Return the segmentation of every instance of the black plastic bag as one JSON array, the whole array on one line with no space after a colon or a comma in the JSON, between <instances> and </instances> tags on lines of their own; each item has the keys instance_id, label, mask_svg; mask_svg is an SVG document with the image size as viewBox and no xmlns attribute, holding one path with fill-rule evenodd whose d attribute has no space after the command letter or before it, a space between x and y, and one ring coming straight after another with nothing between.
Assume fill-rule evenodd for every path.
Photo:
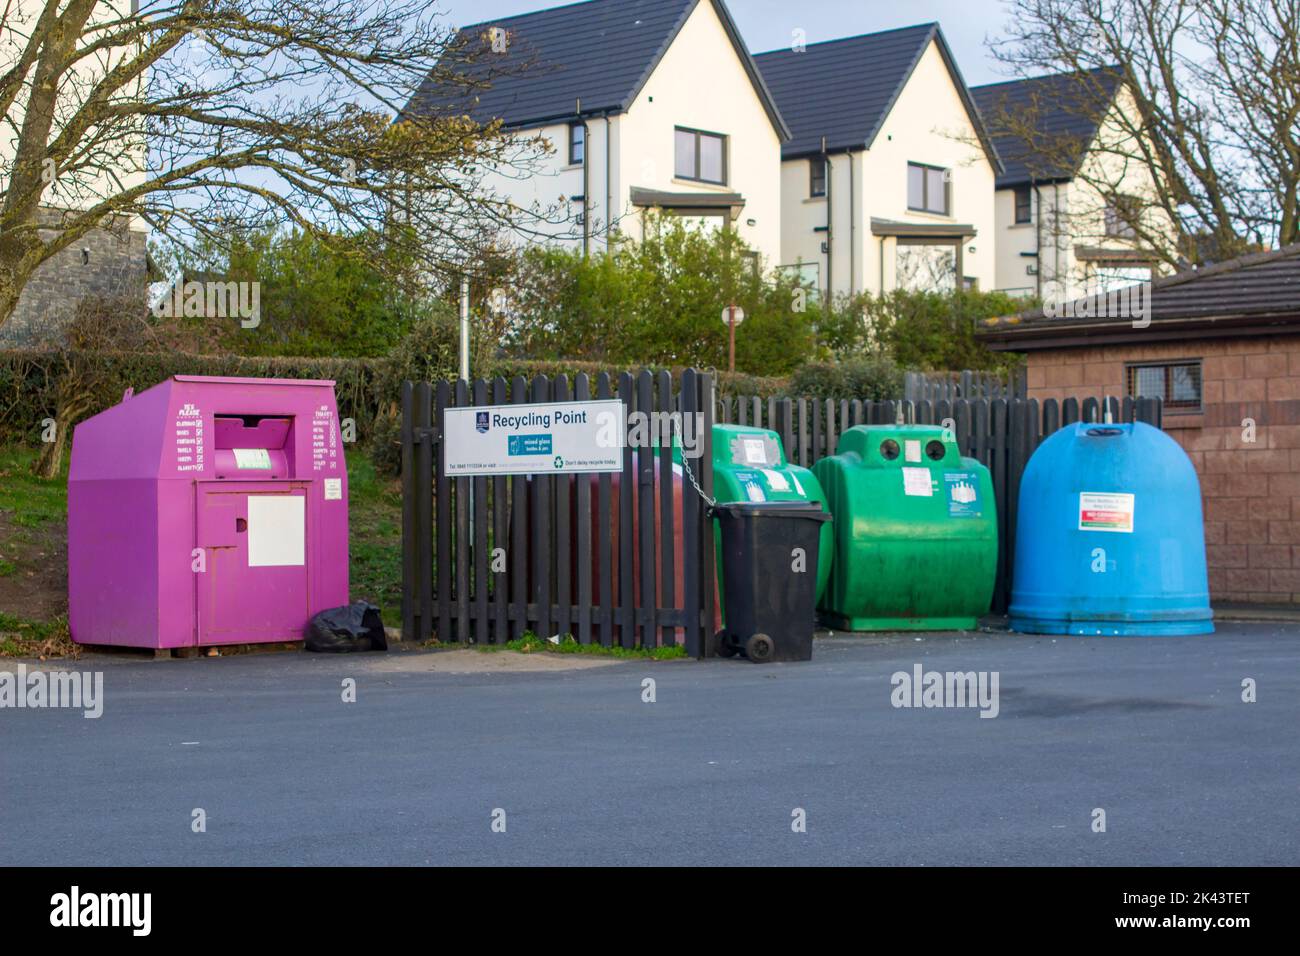
<instances>
[{"instance_id":1,"label":"black plastic bag","mask_svg":"<svg viewBox=\"0 0 1300 956\"><path fill-rule=\"evenodd\" d=\"M307 651L343 653L347 652L384 651L388 650L385 631L378 608L366 602L357 602L350 605L329 609L316 614L311 620L305 645Z\"/></svg>"}]
</instances>

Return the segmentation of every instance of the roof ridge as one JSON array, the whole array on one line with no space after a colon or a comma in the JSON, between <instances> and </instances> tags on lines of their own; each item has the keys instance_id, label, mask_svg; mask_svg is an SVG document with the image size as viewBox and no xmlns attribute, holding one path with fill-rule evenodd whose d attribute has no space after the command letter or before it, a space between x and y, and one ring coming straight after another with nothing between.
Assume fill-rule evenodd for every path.
<instances>
[{"instance_id":1,"label":"roof ridge","mask_svg":"<svg viewBox=\"0 0 1300 956\"><path fill-rule=\"evenodd\" d=\"M455 32L460 33L477 28L499 25L508 22L525 19L545 14L549 14L575 7L586 6L601 3L614 3L618 0L573 0L573 2L563 3L540 9L513 14L453 27Z\"/></svg>"},{"instance_id":2,"label":"roof ridge","mask_svg":"<svg viewBox=\"0 0 1300 956\"><path fill-rule=\"evenodd\" d=\"M805 50L815 47L821 47L879 36L924 28L939 28L939 21L926 21L906 26L826 40L805 44ZM791 52L790 48L787 46L752 54L751 55L756 58L773 54Z\"/></svg>"},{"instance_id":3,"label":"roof ridge","mask_svg":"<svg viewBox=\"0 0 1300 956\"><path fill-rule=\"evenodd\" d=\"M1229 273L1269 263L1275 261L1300 256L1300 241L1274 249L1251 253L1219 262L1200 268L1189 268L1152 281L1152 288L1166 288L1183 284L1201 278Z\"/></svg>"},{"instance_id":4,"label":"roof ridge","mask_svg":"<svg viewBox=\"0 0 1300 956\"><path fill-rule=\"evenodd\" d=\"M1112 65L1042 74L1035 76L1015 78L970 86L971 91L986 90L1000 86L1010 86L1047 80L1076 76L1082 74L1097 73L1114 69L1119 65Z\"/></svg>"}]
</instances>

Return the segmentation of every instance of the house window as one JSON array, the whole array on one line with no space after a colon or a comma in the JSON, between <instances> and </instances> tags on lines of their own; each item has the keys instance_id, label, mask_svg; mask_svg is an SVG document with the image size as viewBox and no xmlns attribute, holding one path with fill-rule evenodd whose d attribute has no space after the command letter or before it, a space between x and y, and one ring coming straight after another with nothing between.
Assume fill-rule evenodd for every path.
<instances>
[{"instance_id":1,"label":"house window","mask_svg":"<svg viewBox=\"0 0 1300 956\"><path fill-rule=\"evenodd\" d=\"M957 248L953 243L933 244L916 241L909 242L900 240L897 246L895 262L895 288L908 291L950 293L958 288L958 275Z\"/></svg>"},{"instance_id":2,"label":"house window","mask_svg":"<svg viewBox=\"0 0 1300 956\"><path fill-rule=\"evenodd\" d=\"M1091 265L1088 284L1089 294L1103 294L1151 281L1153 277L1151 265L1144 263L1122 262L1098 262Z\"/></svg>"},{"instance_id":3,"label":"house window","mask_svg":"<svg viewBox=\"0 0 1300 956\"><path fill-rule=\"evenodd\" d=\"M679 128L675 132L675 174L676 178L722 185L726 184L726 136L694 130Z\"/></svg>"},{"instance_id":4,"label":"house window","mask_svg":"<svg viewBox=\"0 0 1300 956\"><path fill-rule=\"evenodd\" d=\"M908 163L908 206L910 210L944 215L948 215L951 205L949 171L942 168L913 163Z\"/></svg>"},{"instance_id":5,"label":"house window","mask_svg":"<svg viewBox=\"0 0 1300 956\"><path fill-rule=\"evenodd\" d=\"M1029 186L1021 186L1014 189L1014 223L1019 224L1031 223L1032 219L1032 194Z\"/></svg>"},{"instance_id":6,"label":"house window","mask_svg":"<svg viewBox=\"0 0 1300 956\"><path fill-rule=\"evenodd\" d=\"M1106 237L1130 239L1135 238L1135 225L1140 215L1140 207L1138 201L1132 196L1117 195L1107 202L1104 212L1104 228Z\"/></svg>"},{"instance_id":7,"label":"house window","mask_svg":"<svg viewBox=\"0 0 1300 956\"><path fill-rule=\"evenodd\" d=\"M827 165L825 160L819 156L810 160L810 197L826 197L827 187Z\"/></svg>"},{"instance_id":8,"label":"house window","mask_svg":"<svg viewBox=\"0 0 1300 956\"><path fill-rule=\"evenodd\" d=\"M1198 359L1159 364L1138 364L1126 366L1127 393L1133 397L1157 397L1163 399L1165 410L1171 412L1193 413L1202 411L1202 362Z\"/></svg>"},{"instance_id":9,"label":"house window","mask_svg":"<svg viewBox=\"0 0 1300 956\"><path fill-rule=\"evenodd\" d=\"M586 128L584 123L577 122L569 124L569 165L582 165L585 160Z\"/></svg>"}]
</instances>

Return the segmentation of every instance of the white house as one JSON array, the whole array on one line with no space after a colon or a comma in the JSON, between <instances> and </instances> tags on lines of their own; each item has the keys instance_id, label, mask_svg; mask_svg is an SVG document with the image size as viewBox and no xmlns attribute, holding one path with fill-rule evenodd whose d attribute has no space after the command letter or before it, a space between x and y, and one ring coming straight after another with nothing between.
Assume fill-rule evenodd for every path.
<instances>
[{"instance_id":1,"label":"white house","mask_svg":"<svg viewBox=\"0 0 1300 956\"><path fill-rule=\"evenodd\" d=\"M1094 70L1087 73L1055 74L976 87L972 91L1005 164L997 180L997 288L1013 294L1063 301L1148 280L1161 271L1160 261L1133 224L1153 234L1172 237L1173 227L1154 199L1155 187L1146 164L1130 161L1134 124L1123 120L1136 109L1113 70Z\"/></svg>"},{"instance_id":2,"label":"white house","mask_svg":"<svg viewBox=\"0 0 1300 956\"><path fill-rule=\"evenodd\" d=\"M558 210L559 215L531 221L518 240L542 239L594 251L605 249L613 236L640 237L644 211L654 209L733 229L772 265L781 256L780 149L789 132L722 0L590 0L586 2L464 27L458 32L468 49L481 54L463 70L478 81L474 86L427 81L403 111L403 116L461 112L480 122L499 120L518 137L544 136L553 151L524 175L511 169L486 175L482 186L525 210Z\"/></svg>"},{"instance_id":3,"label":"white house","mask_svg":"<svg viewBox=\"0 0 1300 956\"><path fill-rule=\"evenodd\" d=\"M836 295L885 292L898 288L949 290L958 286L991 288L995 280L994 182L1000 168L998 157L938 25L933 23L758 54L755 59L793 136L782 147L781 204L781 264Z\"/></svg>"}]
</instances>

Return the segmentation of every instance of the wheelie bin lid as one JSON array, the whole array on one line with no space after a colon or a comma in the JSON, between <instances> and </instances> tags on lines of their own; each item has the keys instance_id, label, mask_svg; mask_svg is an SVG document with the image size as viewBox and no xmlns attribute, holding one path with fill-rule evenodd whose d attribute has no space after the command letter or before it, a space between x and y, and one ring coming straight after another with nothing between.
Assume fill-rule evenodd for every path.
<instances>
[{"instance_id":1,"label":"wheelie bin lid","mask_svg":"<svg viewBox=\"0 0 1300 956\"><path fill-rule=\"evenodd\" d=\"M820 503L809 501L767 501L763 502L745 501L723 503L719 502L710 508L712 515L724 515L735 518L747 516L786 517L809 519L823 522L832 520L832 515L821 508Z\"/></svg>"}]
</instances>

